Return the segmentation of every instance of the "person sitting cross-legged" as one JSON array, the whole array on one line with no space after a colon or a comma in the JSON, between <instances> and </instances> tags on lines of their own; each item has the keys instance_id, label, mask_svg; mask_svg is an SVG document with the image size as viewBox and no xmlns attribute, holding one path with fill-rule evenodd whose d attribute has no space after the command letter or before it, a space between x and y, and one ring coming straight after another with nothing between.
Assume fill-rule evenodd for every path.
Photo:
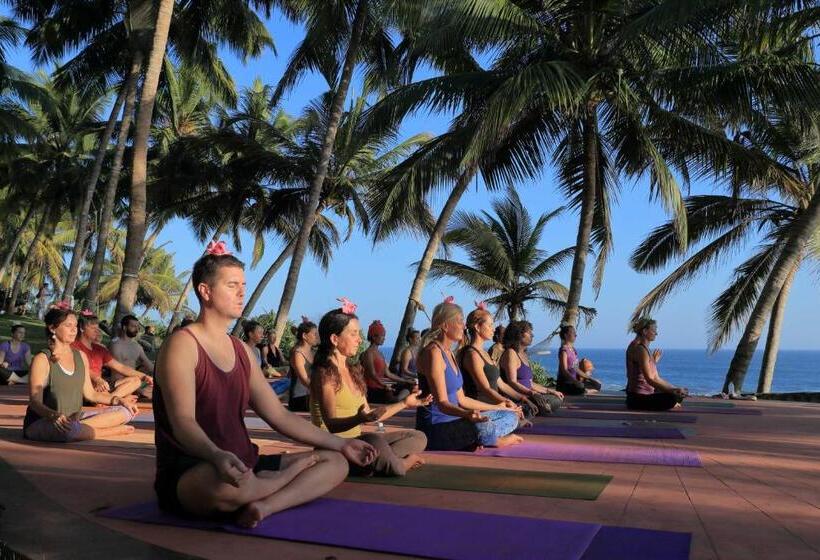
<instances>
[{"instance_id":1,"label":"person sitting cross-legged","mask_svg":"<svg viewBox=\"0 0 820 560\"><path fill-rule=\"evenodd\" d=\"M227 334L228 328L242 313L246 288L243 263L228 253L223 242L211 242L206 254L193 265L192 282L201 307L199 317L189 326L177 330L166 340L159 353L155 375L154 402L156 457L155 489L160 507L169 512L197 517L234 516L237 524L252 528L270 514L310 501L325 494L343 481L348 472L348 461L364 467L376 458L376 450L364 441L340 438L316 427L285 409L271 390L252 351L240 340ZM284 435L315 448L312 452L261 456L256 445L251 442L244 421L245 411L250 408L270 426Z\"/></svg>"},{"instance_id":2,"label":"person sitting cross-legged","mask_svg":"<svg viewBox=\"0 0 820 560\"><path fill-rule=\"evenodd\" d=\"M148 357L143 347L137 340L141 326L139 321L134 315L126 315L120 320L121 336L109 344L109 350L114 359L124 366L146 374L136 392L141 397L150 400L152 395L152 381L151 376L155 365ZM127 376L117 372L115 368L111 368L114 384L128 378Z\"/></svg>"},{"instance_id":3,"label":"person sitting cross-legged","mask_svg":"<svg viewBox=\"0 0 820 560\"><path fill-rule=\"evenodd\" d=\"M371 444L379 451L379 456L371 467L363 469L352 464L351 472L364 475L403 476L410 469L421 466L424 462L419 455L426 447L427 439L422 432L415 430L400 430L387 433L373 432L362 434L361 423L386 420L402 410L431 403L432 396L420 400L417 393L410 394L401 402L371 409L366 400L367 392L361 365L348 363L356 354L361 340L359 320L355 314L355 304L346 301L341 308L332 310L323 316L318 326L320 341L314 361L311 379L311 418L314 424L346 438L358 438Z\"/></svg>"},{"instance_id":4,"label":"person sitting cross-legged","mask_svg":"<svg viewBox=\"0 0 820 560\"><path fill-rule=\"evenodd\" d=\"M151 376L119 362L106 347L98 343L102 335L98 317L87 310L81 312L78 322L79 328L79 334L72 344L73 348L82 352L87 358L89 365L89 372L93 387L100 392L110 392L116 396L123 397L137 392L143 383L151 387L153 383ZM120 374L120 378L109 382L103 376L102 369L105 365L115 374Z\"/></svg>"},{"instance_id":5,"label":"person sitting cross-legged","mask_svg":"<svg viewBox=\"0 0 820 560\"><path fill-rule=\"evenodd\" d=\"M18 383L27 383L28 379L29 369L32 362L32 356L30 346L24 341L26 333L25 326L18 324L11 326L11 340L0 343L0 382L6 383L10 385Z\"/></svg>"},{"instance_id":6,"label":"person sitting cross-legged","mask_svg":"<svg viewBox=\"0 0 820 560\"><path fill-rule=\"evenodd\" d=\"M657 365L663 354L658 348L651 352L649 346L656 338L658 333L656 321L649 318L640 318L633 323L633 331L636 337L629 345L626 352L627 387L626 405L628 409L650 411L663 411L679 407L688 393L687 388L677 387L662 378L658 370Z\"/></svg>"},{"instance_id":7,"label":"person sitting cross-legged","mask_svg":"<svg viewBox=\"0 0 820 560\"><path fill-rule=\"evenodd\" d=\"M94 390L89 374L89 365L85 355L71 346L77 334L77 315L66 305L50 309L45 315L46 331L49 342L49 348L36 355L32 361L29 390L30 398L23 425L24 438L31 440L62 443L94 439L105 436L126 434L134 431L133 427L125 425L137 414L136 397L132 396L123 397ZM82 409L84 398L89 401L107 406L88 411Z\"/></svg>"}]
</instances>

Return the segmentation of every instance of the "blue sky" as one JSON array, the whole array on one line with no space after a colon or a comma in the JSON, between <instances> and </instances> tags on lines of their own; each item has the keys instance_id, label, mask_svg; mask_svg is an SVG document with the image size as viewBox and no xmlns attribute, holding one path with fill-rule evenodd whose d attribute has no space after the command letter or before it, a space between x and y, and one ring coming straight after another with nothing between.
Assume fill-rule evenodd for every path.
<instances>
[{"instance_id":1,"label":"blue sky","mask_svg":"<svg viewBox=\"0 0 820 560\"><path fill-rule=\"evenodd\" d=\"M370 240L357 233L336 251L329 271L326 275L312 260L305 259L291 316L306 315L316 320L335 304L336 297L345 296L359 304L359 314L364 324L380 318L388 330L388 345L394 339L414 274L412 263L420 258L426 240L405 236L374 246ZM580 329L578 345L590 348L621 348L630 340L625 328L635 304L666 274L640 275L628 267L628 257L646 233L667 219L660 205L649 202L647 181L624 182L612 218L616 241L599 298L595 300L588 278L581 303L598 308L598 317L590 327ZM730 282L732 268L753 248L753 244L714 272L693 282L688 289L674 296L654 315L659 322L659 345L668 348L705 348L710 301ZM804 265L797 277L790 298L782 338L782 349L820 349L819 329L809 327L820 314L817 265ZM238 86L249 86L256 77L275 85L292 50L301 39L301 29L274 15L268 22L279 56L269 52L244 64L228 52L221 53ZM566 203L557 188L552 169L546 169L536 182L518 185L520 197L534 217ZM174 255L178 271L189 269L202 249L185 223L177 220L166 227L158 240ZM567 212L547 226L541 248L551 252L574 244L578 216ZM477 295L447 281L427 282L423 300L429 310L446 295L453 295L459 303L470 309ZM319 76L307 76L284 101L286 111L295 114L328 87ZM446 116L420 114L405 123L402 130L404 137L423 131L437 133L447 128ZM488 207L488 201L502 193L488 194L480 182L472 184L459 209L477 212ZM276 310L287 266L275 276L255 311ZM559 319L534 306L529 309L529 319L534 323L536 340L553 330ZM273 240L257 269L246 271L249 292L281 249ZM26 50L11 53L9 62L27 70L31 68ZM249 263L252 241L245 235L241 255ZM709 193L714 187L707 183L693 184L692 193ZM558 280L569 283L569 265L555 275ZM419 314L415 326L423 328L426 318ZM434 201L439 208L444 198ZM735 338L727 348L734 348Z\"/></svg>"}]
</instances>

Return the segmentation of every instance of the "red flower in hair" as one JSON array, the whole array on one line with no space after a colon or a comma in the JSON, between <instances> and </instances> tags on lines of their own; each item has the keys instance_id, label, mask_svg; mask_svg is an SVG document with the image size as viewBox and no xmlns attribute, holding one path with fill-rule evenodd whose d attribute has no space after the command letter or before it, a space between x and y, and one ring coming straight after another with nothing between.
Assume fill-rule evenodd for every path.
<instances>
[{"instance_id":1,"label":"red flower in hair","mask_svg":"<svg viewBox=\"0 0 820 560\"><path fill-rule=\"evenodd\" d=\"M206 249L206 253L210 255L220 256L227 255L231 255L231 253L228 249L226 243L223 241L211 241L208 245Z\"/></svg>"},{"instance_id":2,"label":"red flower in hair","mask_svg":"<svg viewBox=\"0 0 820 560\"><path fill-rule=\"evenodd\" d=\"M448 304L452 304L456 301L455 300L454 296L449 296L445 298L443 303Z\"/></svg>"},{"instance_id":3,"label":"red flower in hair","mask_svg":"<svg viewBox=\"0 0 820 560\"><path fill-rule=\"evenodd\" d=\"M341 308L342 312L346 314L351 315L355 313L357 309L357 305L345 297L341 297L336 300L342 303Z\"/></svg>"},{"instance_id":4,"label":"red flower in hair","mask_svg":"<svg viewBox=\"0 0 820 560\"><path fill-rule=\"evenodd\" d=\"M71 309L71 305L69 301L67 300L63 300L54 304L52 307L58 309L63 310L67 310Z\"/></svg>"},{"instance_id":5,"label":"red flower in hair","mask_svg":"<svg viewBox=\"0 0 820 560\"><path fill-rule=\"evenodd\" d=\"M487 305L486 302L477 300L475 302L476 308L485 311L489 310Z\"/></svg>"}]
</instances>

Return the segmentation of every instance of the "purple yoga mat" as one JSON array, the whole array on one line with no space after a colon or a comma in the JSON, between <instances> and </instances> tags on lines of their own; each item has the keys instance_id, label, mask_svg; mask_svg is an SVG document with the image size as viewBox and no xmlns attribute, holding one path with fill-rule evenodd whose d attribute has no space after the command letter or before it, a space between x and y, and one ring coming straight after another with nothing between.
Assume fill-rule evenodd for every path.
<instances>
[{"instance_id":1,"label":"purple yoga mat","mask_svg":"<svg viewBox=\"0 0 820 560\"><path fill-rule=\"evenodd\" d=\"M555 443L525 443L502 448L485 448L469 454L478 456L493 457L537 459L543 460L641 464L689 467L701 467L702 463L697 452L690 450L666 447L649 447L594 445ZM465 452L439 452L444 453L468 454Z\"/></svg>"},{"instance_id":2,"label":"purple yoga mat","mask_svg":"<svg viewBox=\"0 0 820 560\"><path fill-rule=\"evenodd\" d=\"M619 420L632 421L655 422L688 423L696 423L697 419L696 416L677 413L650 413L627 411L629 412L609 412L602 410L588 410L571 408L562 408L553 414L553 416L568 418L577 418L596 419Z\"/></svg>"},{"instance_id":3,"label":"purple yoga mat","mask_svg":"<svg viewBox=\"0 0 820 560\"><path fill-rule=\"evenodd\" d=\"M719 408L693 407L687 408L684 401L683 407L675 410L666 411L665 414L676 415L686 412L703 414L754 415L762 415L762 411L758 409L744 408ZM569 410L587 410L591 411L602 410L625 411L639 413L643 413L640 411L630 411L624 404L608 403L568 403L564 406Z\"/></svg>"},{"instance_id":4,"label":"purple yoga mat","mask_svg":"<svg viewBox=\"0 0 820 560\"><path fill-rule=\"evenodd\" d=\"M586 437L610 437L652 439L685 439L684 434L676 428L645 426L584 426L562 425L552 425L548 422L535 424L531 427L517 430L518 434L548 435Z\"/></svg>"},{"instance_id":5,"label":"purple yoga mat","mask_svg":"<svg viewBox=\"0 0 820 560\"><path fill-rule=\"evenodd\" d=\"M602 526L592 543L580 560L635 560L639 559L674 560L688 560L690 551L691 534L685 533L618 527Z\"/></svg>"},{"instance_id":6,"label":"purple yoga mat","mask_svg":"<svg viewBox=\"0 0 820 560\"><path fill-rule=\"evenodd\" d=\"M546 557L573 560L604 560L596 550L612 547L614 551L640 551L642 558L663 558L669 560L683 560L688 557L688 534L601 526L596 524L549 520L409 506L330 499L321 499L271 516L254 529L250 530L215 522L193 521L171 516L160 511L155 502L103 511L100 515L111 518L208 530L222 530L237 534L431 558L452 560L540 558ZM434 544L420 536L439 535ZM680 554L680 542L687 542L686 555ZM489 539L476 539L481 534L493 536ZM630 543L636 538L646 542Z\"/></svg>"}]
</instances>

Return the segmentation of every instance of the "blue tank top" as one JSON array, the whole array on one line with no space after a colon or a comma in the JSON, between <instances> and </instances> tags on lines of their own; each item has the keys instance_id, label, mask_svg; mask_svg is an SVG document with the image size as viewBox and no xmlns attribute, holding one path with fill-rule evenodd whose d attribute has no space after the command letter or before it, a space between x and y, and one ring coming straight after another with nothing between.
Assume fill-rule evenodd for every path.
<instances>
[{"instance_id":1,"label":"blue tank top","mask_svg":"<svg viewBox=\"0 0 820 560\"><path fill-rule=\"evenodd\" d=\"M456 405L458 404L457 391L462 388L463 380L460 372L457 367L454 369L447 357L444 351L440 349L445 365L445 383L448 401ZM460 419L460 417L450 415L441 411L435 402L427 407L418 407L416 416L424 422L429 422L433 424L437 424L455 421ZM421 375L419 379L420 388L424 394L429 392L429 384L425 376Z\"/></svg>"}]
</instances>

